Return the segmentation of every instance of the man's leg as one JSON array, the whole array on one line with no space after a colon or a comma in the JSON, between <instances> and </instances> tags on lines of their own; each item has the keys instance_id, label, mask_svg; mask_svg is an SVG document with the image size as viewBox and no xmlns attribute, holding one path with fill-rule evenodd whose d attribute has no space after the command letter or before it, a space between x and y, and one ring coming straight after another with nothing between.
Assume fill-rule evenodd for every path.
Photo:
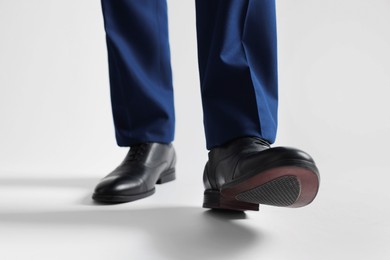
<instances>
[{"instance_id":1,"label":"man's leg","mask_svg":"<svg viewBox=\"0 0 390 260\"><path fill-rule=\"evenodd\" d=\"M204 116L204 123L208 150L235 138L245 136L258 136L272 143L275 139L277 126L277 108L278 102L277 79L277 58L275 4L274 0L196 0L197 17L198 53L201 88Z\"/></svg>"},{"instance_id":2,"label":"man's leg","mask_svg":"<svg viewBox=\"0 0 390 260\"><path fill-rule=\"evenodd\" d=\"M278 101L277 80L276 29L275 0L196 0L199 66L205 129L209 158L204 171L204 207L235 210L258 210L259 204L288 207L300 207L309 204L316 196L319 185L319 173L313 159L306 153L297 149L283 147L269 148L275 139L277 126L277 105Z\"/></svg>"},{"instance_id":3,"label":"man's leg","mask_svg":"<svg viewBox=\"0 0 390 260\"><path fill-rule=\"evenodd\" d=\"M118 146L129 146L131 147L123 162L98 183L92 198L98 202L110 203L128 202L152 195L155 191L155 184L168 182L175 179L175 152L171 143L174 136L174 114L172 80L168 37L167 8L165 0L101 0L102 6L107 44L112 107L117 142Z\"/></svg>"},{"instance_id":4,"label":"man's leg","mask_svg":"<svg viewBox=\"0 0 390 260\"><path fill-rule=\"evenodd\" d=\"M170 52L168 39L167 8L165 0L144 0L140 1L126 0L101 0L102 5L109 63L109 69L112 109L115 127L116 139L119 146L128 146L141 142L155 142L168 143L173 140L175 119L174 114L172 80L170 60Z\"/></svg>"}]
</instances>

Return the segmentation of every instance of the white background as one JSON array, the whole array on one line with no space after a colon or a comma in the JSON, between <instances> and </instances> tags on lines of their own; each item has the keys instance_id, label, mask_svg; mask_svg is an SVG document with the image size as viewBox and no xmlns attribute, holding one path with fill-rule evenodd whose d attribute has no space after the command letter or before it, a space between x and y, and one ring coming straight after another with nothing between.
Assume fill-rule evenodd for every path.
<instances>
[{"instance_id":1,"label":"white background","mask_svg":"<svg viewBox=\"0 0 390 260\"><path fill-rule=\"evenodd\" d=\"M261 207L260 212L248 212L242 215L222 215L202 210L202 170L207 157L203 132L196 50L195 9L194 1L169 0L169 20L177 122L175 146L178 154L178 180L158 187L156 195L137 202L113 206L94 205L89 197L96 183L121 161L128 149L116 147L109 96L107 56L100 1L0 0L0 259L252 259L390 259L389 161L390 99L390 2L386 0L277 0L280 86L279 132L276 145L296 146L308 152L315 158L321 172L321 190L314 204L300 209Z\"/></svg>"}]
</instances>

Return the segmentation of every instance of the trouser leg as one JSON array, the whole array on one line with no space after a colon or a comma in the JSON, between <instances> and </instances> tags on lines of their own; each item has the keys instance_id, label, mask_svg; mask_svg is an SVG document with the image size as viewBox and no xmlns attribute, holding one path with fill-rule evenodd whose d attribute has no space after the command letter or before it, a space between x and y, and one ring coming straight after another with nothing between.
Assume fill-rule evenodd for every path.
<instances>
[{"instance_id":1,"label":"trouser leg","mask_svg":"<svg viewBox=\"0 0 390 260\"><path fill-rule=\"evenodd\" d=\"M101 0L105 27L108 58L112 110L115 129L116 139L119 146L128 146L141 142L154 142L169 143L174 139L174 127L175 121L173 99L172 78L170 60L170 52L168 38L167 9L166 0Z\"/></svg>"},{"instance_id":2,"label":"trouser leg","mask_svg":"<svg viewBox=\"0 0 390 260\"><path fill-rule=\"evenodd\" d=\"M232 139L244 136L257 136L267 140L271 143L275 141L277 126L277 107L278 103L277 72L277 56L275 0L196 0L196 9L199 68L206 140L208 150Z\"/></svg>"}]
</instances>

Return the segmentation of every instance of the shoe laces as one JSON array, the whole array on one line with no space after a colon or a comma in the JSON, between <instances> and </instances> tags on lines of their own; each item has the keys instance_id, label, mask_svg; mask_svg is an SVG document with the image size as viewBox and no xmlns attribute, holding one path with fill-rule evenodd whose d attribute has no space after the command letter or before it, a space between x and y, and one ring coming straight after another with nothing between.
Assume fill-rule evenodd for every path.
<instances>
[{"instance_id":1,"label":"shoe laces","mask_svg":"<svg viewBox=\"0 0 390 260\"><path fill-rule=\"evenodd\" d=\"M136 144L131 146L130 149L129 153L127 157L126 161L138 161L142 158L145 153L146 149L146 143L139 143L141 144Z\"/></svg>"}]
</instances>

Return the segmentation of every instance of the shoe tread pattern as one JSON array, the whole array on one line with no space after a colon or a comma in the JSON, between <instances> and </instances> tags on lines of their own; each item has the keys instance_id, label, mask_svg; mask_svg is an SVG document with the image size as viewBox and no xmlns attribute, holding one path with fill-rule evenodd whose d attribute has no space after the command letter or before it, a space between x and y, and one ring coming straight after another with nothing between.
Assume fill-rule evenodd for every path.
<instances>
[{"instance_id":1,"label":"shoe tread pattern","mask_svg":"<svg viewBox=\"0 0 390 260\"><path fill-rule=\"evenodd\" d=\"M242 201L253 203L276 206L284 207L292 205L298 198L300 194L300 184L298 180L295 176L283 176L268 182L250 190L240 193L236 197L237 200Z\"/></svg>"}]
</instances>

